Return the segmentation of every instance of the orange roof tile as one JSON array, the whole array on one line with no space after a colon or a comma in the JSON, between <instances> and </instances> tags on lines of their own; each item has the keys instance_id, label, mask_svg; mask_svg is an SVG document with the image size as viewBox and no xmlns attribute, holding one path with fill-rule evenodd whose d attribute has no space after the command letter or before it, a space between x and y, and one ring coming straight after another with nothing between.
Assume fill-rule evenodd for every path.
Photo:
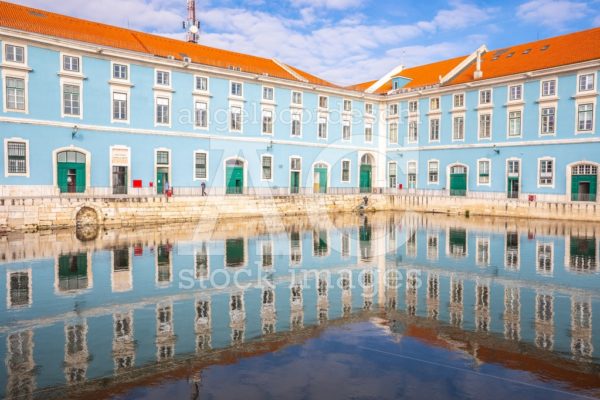
<instances>
[{"instance_id":1,"label":"orange roof tile","mask_svg":"<svg viewBox=\"0 0 600 400\"><path fill-rule=\"evenodd\" d=\"M194 63L223 68L238 68L242 71L257 74L267 74L273 77L297 81L298 79L273 60L265 58L219 49L160 36L71 17L10 3L0 0L0 26L21 31L40 34L102 46L148 54L159 57L172 56L182 61L183 57L190 57ZM329 86L335 86L330 83L305 72L294 68L295 71L307 79L310 83Z\"/></svg>"},{"instance_id":2,"label":"orange roof tile","mask_svg":"<svg viewBox=\"0 0 600 400\"><path fill-rule=\"evenodd\" d=\"M494 78L554 67L567 65L596 59L600 59L600 27L588 30L581 31L551 38L490 51L483 55L481 68L483 72L483 79ZM473 81L473 74L476 67L474 62L445 85L459 84Z\"/></svg>"}]
</instances>

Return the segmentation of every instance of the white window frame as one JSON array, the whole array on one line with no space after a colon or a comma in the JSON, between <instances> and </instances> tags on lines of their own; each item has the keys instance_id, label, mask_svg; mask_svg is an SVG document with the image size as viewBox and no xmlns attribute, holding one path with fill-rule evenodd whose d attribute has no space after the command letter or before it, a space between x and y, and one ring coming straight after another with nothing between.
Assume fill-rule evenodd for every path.
<instances>
[{"instance_id":1,"label":"white window frame","mask_svg":"<svg viewBox=\"0 0 600 400\"><path fill-rule=\"evenodd\" d=\"M195 150L193 153L193 161L192 159L193 172L192 177L193 175L193 181L201 181L208 182L209 180L209 170L210 172L209 165L209 152L205 150ZM206 158L206 176L205 178L201 178L197 177L196 170L196 156L199 154L204 154Z\"/></svg>"},{"instance_id":2,"label":"white window frame","mask_svg":"<svg viewBox=\"0 0 600 400\"><path fill-rule=\"evenodd\" d=\"M391 144L399 144L399 125L397 120L393 120L388 122L388 143ZM395 127L394 132L395 130L395 140L393 140L392 135L392 125L396 126Z\"/></svg>"},{"instance_id":3,"label":"white window frame","mask_svg":"<svg viewBox=\"0 0 600 400\"><path fill-rule=\"evenodd\" d=\"M416 119L410 119L408 120L407 135L407 143L411 144L415 144L418 143L419 135L419 121ZM414 131L415 135L413 137L412 132L412 127L414 127Z\"/></svg>"},{"instance_id":4,"label":"white window frame","mask_svg":"<svg viewBox=\"0 0 600 400\"><path fill-rule=\"evenodd\" d=\"M229 80L229 96L235 98L243 98L244 94L244 87L243 82L231 80L230 82ZM239 93L234 93L234 85L239 85ZM262 95L261 93L261 97L262 99Z\"/></svg>"},{"instance_id":5,"label":"white window frame","mask_svg":"<svg viewBox=\"0 0 600 400\"><path fill-rule=\"evenodd\" d=\"M441 140L441 119L438 115L434 117L430 117L428 121L428 139L429 143L439 143ZM433 120L437 120L437 139L432 139L432 122Z\"/></svg>"},{"instance_id":6,"label":"white window frame","mask_svg":"<svg viewBox=\"0 0 600 400\"><path fill-rule=\"evenodd\" d=\"M302 110L293 110L290 115L291 120L290 121L290 136L296 138L301 138L302 136L302 126L303 114ZM294 120L294 116L298 116L299 118L299 131L297 135L294 135L293 124Z\"/></svg>"},{"instance_id":7,"label":"white window frame","mask_svg":"<svg viewBox=\"0 0 600 400\"><path fill-rule=\"evenodd\" d=\"M546 157L541 157L537 159L537 175L536 179L538 188L555 188L556 180L556 168L557 170L556 160L554 157L544 156ZM541 174L541 161L552 161L552 184L540 184Z\"/></svg>"},{"instance_id":8,"label":"white window frame","mask_svg":"<svg viewBox=\"0 0 600 400\"><path fill-rule=\"evenodd\" d=\"M588 93L593 92L596 90L597 82L597 72L595 71L591 71L587 70L589 71L584 71L580 72L577 76L577 93ZM581 90L581 79L584 77L592 75L592 88L590 89Z\"/></svg>"},{"instance_id":9,"label":"white window frame","mask_svg":"<svg viewBox=\"0 0 600 400\"><path fill-rule=\"evenodd\" d=\"M415 160L408 160L406 166L406 189L410 189L409 175L414 174L410 171L412 171L412 165L414 165L415 185L415 189L417 188L419 176L418 175L418 162ZM438 176L438 181L439 179L439 174Z\"/></svg>"},{"instance_id":10,"label":"white window frame","mask_svg":"<svg viewBox=\"0 0 600 400\"><path fill-rule=\"evenodd\" d=\"M167 69L157 68L156 70L155 68L154 79L154 87L165 88L171 88L172 86L172 79L173 81L172 71L171 71ZM168 84L160 83L158 83L158 78L159 72L168 74Z\"/></svg>"},{"instance_id":11,"label":"white window frame","mask_svg":"<svg viewBox=\"0 0 600 400\"><path fill-rule=\"evenodd\" d=\"M261 89L261 101L271 103L275 103L275 88L271 86L265 86L263 85ZM270 99L265 97L265 92L270 90L271 92L271 97Z\"/></svg>"},{"instance_id":12,"label":"white window frame","mask_svg":"<svg viewBox=\"0 0 600 400\"><path fill-rule=\"evenodd\" d=\"M477 159L477 175L476 179L477 183L477 186L486 186L491 187L492 185L492 160L488 158L479 158L481 159ZM488 182L483 184L480 180L480 162L487 162L488 164Z\"/></svg>"},{"instance_id":13,"label":"white window frame","mask_svg":"<svg viewBox=\"0 0 600 400\"><path fill-rule=\"evenodd\" d=\"M508 85L507 90L507 101L508 103L512 103L523 102L524 94L524 85L521 83L517 83L519 84L514 84ZM513 90L513 88L519 88L519 98L513 98L512 94Z\"/></svg>"},{"instance_id":14,"label":"white window frame","mask_svg":"<svg viewBox=\"0 0 600 400\"><path fill-rule=\"evenodd\" d=\"M575 103L575 134L578 135L594 134L596 129L597 109L597 105L596 98L587 98L583 99L578 99ZM592 104L592 125L591 130L579 130L579 106L587 104Z\"/></svg>"},{"instance_id":15,"label":"white window frame","mask_svg":"<svg viewBox=\"0 0 600 400\"><path fill-rule=\"evenodd\" d=\"M83 81L76 79L60 78L60 86L61 108L61 118L68 118L83 119L84 111L84 104L83 100L84 96L83 89ZM80 111L78 115L65 114L65 108L64 89L65 85L78 86L79 88L79 111Z\"/></svg>"},{"instance_id":16,"label":"white window frame","mask_svg":"<svg viewBox=\"0 0 600 400\"><path fill-rule=\"evenodd\" d=\"M374 108L373 103L367 103L369 102L365 103L365 114L370 116L374 115L373 112Z\"/></svg>"},{"instance_id":17,"label":"white window frame","mask_svg":"<svg viewBox=\"0 0 600 400\"><path fill-rule=\"evenodd\" d=\"M487 89L483 89L479 90L478 95L478 105L483 106L491 106L493 103L493 89L491 88L485 88ZM482 96L484 92L489 92L489 101L485 102L482 102Z\"/></svg>"},{"instance_id":18,"label":"white window frame","mask_svg":"<svg viewBox=\"0 0 600 400\"><path fill-rule=\"evenodd\" d=\"M439 160L435 159L431 159L427 161L427 184L430 185L439 185L440 183L440 164ZM431 165L433 163L437 164L437 181L431 181L430 179Z\"/></svg>"},{"instance_id":19,"label":"white window frame","mask_svg":"<svg viewBox=\"0 0 600 400\"><path fill-rule=\"evenodd\" d=\"M318 95L317 102L318 100L318 104L317 105L319 110L328 110L329 108L329 97L324 95ZM322 106L321 103L322 103L321 100L324 99L325 105L326 106Z\"/></svg>"},{"instance_id":20,"label":"white window frame","mask_svg":"<svg viewBox=\"0 0 600 400\"><path fill-rule=\"evenodd\" d=\"M475 256L476 261L476 265L482 267L486 267L490 266L491 262L491 244L490 237L476 237ZM487 244L487 259L483 261L480 257L479 247L481 243Z\"/></svg>"},{"instance_id":21,"label":"white window frame","mask_svg":"<svg viewBox=\"0 0 600 400\"><path fill-rule=\"evenodd\" d=\"M353 108L353 104L352 100L348 99L343 99L342 106L343 106L342 111L345 113L352 113ZM349 104L349 108L346 107L347 104Z\"/></svg>"},{"instance_id":22,"label":"white window frame","mask_svg":"<svg viewBox=\"0 0 600 400\"><path fill-rule=\"evenodd\" d=\"M195 92L199 93L206 94L210 93L210 79L208 76L204 75L194 75L194 83L193 92ZM197 84L199 79L205 79L206 81L206 88L205 90L199 89Z\"/></svg>"},{"instance_id":23,"label":"white window frame","mask_svg":"<svg viewBox=\"0 0 600 400\"><path fill-rule=\"evenodd\" d=\"M373 124L370 122L366 122L364 125L364 139L365 143L373 143ZM370 128L370 135L368 135L367 133Z\"/></svg>"},{"instance_id":24,"label":"white window frame","mask_svg":"<svg viewBox=\"0 0 600 400\"><path fill-rule=\"evenodd\" d=\"M557 135L558 109L558 103L541 103L539 109L539 136L542 137L555 136ZM544 116L543 113L543 109L554 108L554 127L553 132L547 133L543 131L544 126L543 121Z\"/></svg>"},{"instance_id":25,"label":"white window frame","mask_svg":"<svg viewBox=\"0 0 600 400\"><path fill-rule=\"evenodd\" d=\"M303 92L299 91L291 91L290 100L291 107L302 107L303 103ZM294 102L294 98L295 94L298 94L300 99L300 102Z\"/></svg>"},{"instance_id":26,"label":"white window frame","mask_svg":"<svg viewBox=\"0 0 600 400\"><path fill-rule=\"evenodd\" d=\"M230 132L239 133L243 133L244 124L243 121L243 117L244 109L242 104L236 103L230 103L229 105L228 116L228 131ZM240 125L239 129L233 129L232 125L233 111L235 109L239 109L240 111ZM262 114L261 116L261 126L262 124ZM262 127L261 130L262 132Z\"/></svg>"},{"instance_id":27,"label":"white window frame","mask_svg":"<svg viewBox=\"0 0 600 400\"><path fill-rule=\"evenodd\" d=\"M493 137L493 113L490 111L486 111L484 112L479 112L478 115L478 140L486 140L491 141ZM488 115L489 117L489 136L487 137L483 137L482 134L482 130L481 119L484 115Z\"/></svg>"},{"instance_id":28,"label":"white window frame","mask_svg":"<svg viewBox=\"0 0 600 400\"><path fill-rule=\"evenodd\" d=\"M274 156L271 154L262 154L260 158L260 173L261 181L264 182L273 182L274 178ZM270 178L265 178L264 173L263 164L264 166L263 161L266 158L270 158L271 161L270 166L270 174L271 174Z\"/></svg>"},{"instance_id":29,"label":"white window frame","mask_svg":"<svg viewBox=\"0 0 600 400\"><path fill-rule=\"evenodd\" d=\"M388 161L387 166L387 172L386 187L390 188L396 188L398 184L398 165L397 161ZM396 177L395 178L394 186L392 187L390 184L390 180L392 176ZM395 173L392 175L392 171Z\"/></svg>"},{"instance_id":30,"label":"white window frame","mask_svg":"<svg viewBox=\"0 0 600 400\"><path fill-rule=\"evenodd\" d=\"M342 121L342 141L349 142L351 141L352 137L352 123L351 119L345 117ZM344 130L346 126L348 129L348 136L346 139L345 135Z\"/></svg>"},{"instance_id":31,"label":"white window frame","mask_svg":"<svg viewBox=\"0 0 600 400\"><path fill-rule=\"evenodd\" d=\"M65 74L81 76L83 75L83 58L81 55L72 53L62 53L61 51L60 56L60 69L61 73ZM65 57L69 57L78 59L78 71L74 71L66 69L65 68ZM111 76L112 78L112 74L111 72Z\"/></svg>"},{"instance_id":32,"label":"white window frame","mask_svg":"<svg viewBox=\"0 0 600 400\"><path fill-rule=\"evenodd\" d=\"M168 93L155 93L154 98L154 127L170 127L172 120L172 96ZM168 123L159 123L157 117L158 119L157 107L158 109L158 100L159 98L168 100L168 112L169 116Z\"/></svg>"},{"instance_id":33,"label":"white window frame","mask_svg":"<svg viewBox=\"0 0 600 400\"><path fill-rule=\"evenodd\" d=\"M419 101L417 100L411 100L409 101L408 102L408 111L410 114L414 114L418 113L419 109Z\"/></svg>"},{"instance_id":34,"label":"white window frame","mask_svg":"<svg viewBox=\"0 0 600 400\"><path fill-rule=\"evenodd\" d=\"M555 259L554 254L555 254L554 249L554 241L536 241L536 253L535 257L536 267L535 269L537 274L548 276L552 276L554 271L554 263ZM540 246L550 246L550 271L543 271L539 270L539 264Z\"/></svg>"},{"instance_id":35,"label":"white window frame","mask_svg":"<svg viewBox=\"0 0 600 400\"><path fill-rule=\"evenodd\" d=\"M558 79L554 77L553 78L543 79L541 80L540 85L540 98L542 99L553 98L557 97L558 93ZM544 85L547 83L551 83L549 82L554 82L554 93L552 94L545 94L544 89Z\"/></svg>"},{"instance_id":36,"label":"white window frame","mask_svg":"<svg viewBox=\"0 0 600 400\"><path fill-rule=\"evenodd\" d=\"M210 123L210 116L209 112L210 108L210 103L208 98L204 97L194 97L193 102L193 125L194 129L206 131L209 129ZM198 103L206 104L206 126L198 125L197 111L198 109L197 107Z\"/></svg>"},{"instance_id":37,"label":"white window frame","mask_svg":"<svg viewBox=\"0 0 600 400\"><path fill-rule=\"evenodd\" d=\"M267 108L262 108L261 113L261 135L272 136L274 136L275 126L275 112L273 108L271 108L265 107ZM271 131L265 131L264 120L267 113L271 113L271 120L270 125Z\"/></svg>"},{"instance_id":38,"label":"white window frame","mask_svg":"<svg viewBox=\"0 0 600 400\"><path fill-rule=\"evenodd\" d=\"M441 100L439 96L435 96L437 97L430 97L429 100L429 111L432 112L439 112L441 109ZM436 108L432 108L431 106L434 102L438 105L437 106Z\"/></svg>"},{"instance_id":39,"label":"white window frame","mask_svg":"<svg viewBox=\"0 0 600 400\"><path fill-rule=\"evenodd\" d=\"M154 171L152 181L154 184L153 190L157 191L158 187L156 180L158 168L167 168L168 172L169 182L169 187L172 188L173 175L172 174L172 153L171 149L163 147L159 147L154 149L154 159L153 157ZM157 156L159 152L168 152L168 164L158 164ZM168 258L170 258L170 262L172 265L172 256ZM158 279L155 280L158 282ZM156 254L158 255L158 251Z\"/></svg>"},{"instance_id":40,"label":"white window frame","mask_svg":"<svg viewBox=\"0 0 600 400\"><path fill-rule=\"evenodd\" d=\"M326 115L318 115L317 120L317 139L320 140L327 140L328 138L328 127L329 123L328 118ZM321 136L320 132L321 120L322 119L326 120L325 121L325 129L324 136Z\"/></svg>"},{"instance_id":41,"label":"white window frame","mask_svg":"<svg viewBox=\"0 0 600 400\"><path fill-rule=\"evenodd\" d=\"M454 93L452 96L452 109L455 110L462 110L466 108L466 96L464 92L460 92L458 93ZM459 98L462 97L462 104L460 105L456 105L456 101L458 97Z\"/></svg>"},{"instance_id":42,"label":"white window frame","mask_svg":"<svg viewBox=\"0 0 600 400\"><path fill-rule=\"evenodd\" d=\"M112 61L111 64L111 80L113 80L119 82L127 83L131 81L130 77L131 75L131 67L128 63ZM118 66L116 65L125 66L127 70L127 77L125 78L121 78L115 77L115 66Z\"/></svg>"},{"instance_id":43,"label":"white window frame","mask_svg":"<svg viewBox=\"0 0 600 400\"><path fill-rule=\"evenodd\" d=\"M344 159L342 159L340 165L341 166L340 173L340 181L343 183L350 183L351 181L351 160L346 158ZM344 163L347 162L348 164L348 179L346 180L344 180Z\"/></svg>"},{"instance_id":44,"label":"white window frame","mask_svg":"<svg viewBox=\"0 0 600 400\"><path fill-rule=\"evenodd\" d=\"M398 104L396 103L392 103L394 104L389 104L387 108L388 110L388 117L397 117L398 115Z\"/></svg>"},{"instance_id":45,"label":"white window frame","mask_svg":"<svg viewBox=\"0 0 600 400\"><path fill-rule=\"evenodd\" d=\"M4 138L4 158L5 170L4 177L21 177L30 178L30 167L29 140L18 137L12 137L10 138ZM11 142L21 143L25 144L25 165L26 173L10 173L9 170L8 143Z\"/></svg>"},{"instance_id":46,"label":"white window frame","mask_svg":"<svg viewBox=\"0 0 600 400\"><path fill-rule=\"evenodd\" d=\"M457 113L459 114L452 114L452 121L451 119L452 127L452 142L464 142L466 137L465 114L461 113ZM462 138L456 138L455 121L456 118L462 118Z\"/></svg>"},{"instance_id":47,"label":"white window frame","mask_svg":"<svg viewBox=\"0 0 600 400\"><path fill-rule=\"evenodd\" d=\"M130 123L130 112L131 108L130 105L130 101L131 97L129 88L121 87L115 87L111 86L110 91L110 107L111 123L115 123L128 124ZM115 94L123 94L127 96L126 105L126 109L127 119L115 119L114 110L114 98Z\"/></svg>"},{"instance_id":48,"label":"white window frame","mask_svg":"<svg viewBox=\"0 0 600 400\"><path fill-rule=\"evenodd\" d=\"M28 80L29 76L28 72L22 71L2 69L2 81L3 111L6 113L16 113L27 114L29 113L28 104L29 97L28 88ZM6 90L6 82L8 78L21 79L24 81L24 109L21 110L17 109L8 109L8 102ZM62 90L60 94L61 98L61 108L62 106Z\"/></svg>"},{"instance_id":49,"label":"white window frame","mask_svg":"<svg viewBox=\"0 0 600 400\"><path fill-rule=\"evenodd\" d=\"M5 41L3 39L2 44L2 48L1 48L3 56L3 62L8 65L11 65L21 67L27 66L28 60L28 46L24 44L19 42ZM13 61L7 59L7 46L19 47L23 48L23 62Z\"/></svg>"},{"instance_id":50,"label":"white window frame","mask_svg":"<svg viewBox=\"0 0 600 400\"><path fill-rule=\"evenodd\" d=\"M524 112L523 107L514 107L510 108L507 108L507 112L506 116L507 120L507 132L506 134L508 139L513 139L522 138L523 136L523 126ZM510 116L511 112L520 112L520 118L519 135L511 135Z\"/></svg>"}]
</instances>

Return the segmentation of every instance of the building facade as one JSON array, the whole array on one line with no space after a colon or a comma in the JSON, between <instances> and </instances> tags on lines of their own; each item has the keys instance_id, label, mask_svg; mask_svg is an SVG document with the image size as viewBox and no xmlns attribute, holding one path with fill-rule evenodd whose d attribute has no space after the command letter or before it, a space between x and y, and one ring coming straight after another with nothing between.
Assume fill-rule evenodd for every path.
<instances>
[{"instance_id":1,"label":"building facade","mask_svg":"<svg viewBox=\"0 0 600 400\"><path fill-rule=\"evenodd\" d=\"M200 194L203 182L209 194L272 193L276 194L369 192L373 190L427 191L434 195L528 198L596 202L599 140L596 113L600 67L599 28L499 50L489 50L483 46L470 55L407 69L400 67L378 80L343 88L276 60L255 57L67 17L0 1L0 42L3 104L0 116L4 173L0 178L0 192L5 196L95 194L126 195L155 194L173 190L175 194Z\"/></svg>"}]
</instances>

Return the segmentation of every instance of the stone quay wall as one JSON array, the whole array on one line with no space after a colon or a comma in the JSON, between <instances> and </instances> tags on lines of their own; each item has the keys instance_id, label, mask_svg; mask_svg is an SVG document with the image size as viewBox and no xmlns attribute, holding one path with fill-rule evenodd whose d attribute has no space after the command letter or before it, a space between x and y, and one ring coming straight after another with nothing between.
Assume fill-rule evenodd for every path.
<instances>
[{"instance_id":1,"label":"stone quay wall","mask_svg":"<svg viewBox=\"0 0 600 400\"><path fill-rule=\"evenodd\" d=\"M267 217L357 212L363 210L368 212L381 211L411 211L460 215L530 218L600 222L600 204L579 202L559 202L494 199L406 194L369 194L367 206L363 208L365 194L342 195L322 195L250 196L179 196L168 198L164 196L119 197L115 196L93 197L89 196L11 197L0 198L0 231L43 230L96 224L106 226L133 226L230 218Z\"/></svg>"}]
</instances>

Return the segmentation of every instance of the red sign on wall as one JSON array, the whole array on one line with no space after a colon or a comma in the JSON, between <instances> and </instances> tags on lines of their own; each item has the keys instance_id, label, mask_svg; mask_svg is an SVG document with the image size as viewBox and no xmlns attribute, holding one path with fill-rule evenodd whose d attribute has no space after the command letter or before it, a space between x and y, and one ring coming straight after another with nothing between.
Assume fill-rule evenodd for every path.
<instances>
[{"instance_id":1,"label":"red sign on wall","mask_svg":"<svg viewBox=\"0 0 600 400\"><path fill-rule=\"evenodd\" d=\"M133 180L133 188L142 188L142 180Z\"/></svg>"}]
</instances>

